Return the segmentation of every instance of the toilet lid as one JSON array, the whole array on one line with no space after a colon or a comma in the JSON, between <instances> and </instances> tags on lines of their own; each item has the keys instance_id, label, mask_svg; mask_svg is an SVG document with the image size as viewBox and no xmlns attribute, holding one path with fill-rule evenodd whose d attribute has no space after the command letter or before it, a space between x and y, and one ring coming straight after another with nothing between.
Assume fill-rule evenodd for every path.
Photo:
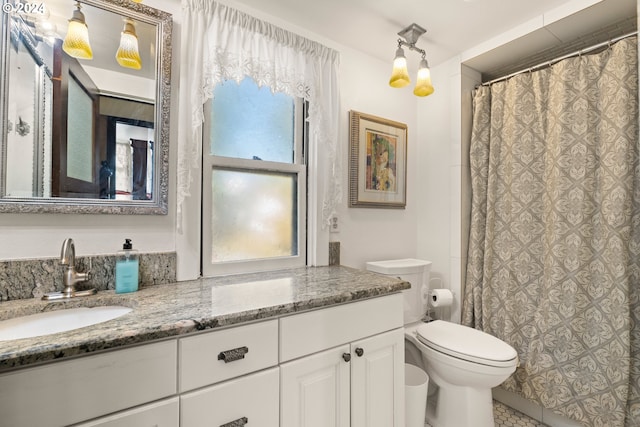
<instances>
[{"instance_id":1,"label":"toilet lid","mask_svg":"<svg viewBox=\"0 0 640 427\"><path fill-rule=\"evenodd\" d=\"M466 326L438 320L420 325L417 329L417 338L424 344L437 351L465 360L491 366L508 366L513 364L517 358L517 353L514 348L501 340L487 333Z\"/></svg>"}]
</instances>

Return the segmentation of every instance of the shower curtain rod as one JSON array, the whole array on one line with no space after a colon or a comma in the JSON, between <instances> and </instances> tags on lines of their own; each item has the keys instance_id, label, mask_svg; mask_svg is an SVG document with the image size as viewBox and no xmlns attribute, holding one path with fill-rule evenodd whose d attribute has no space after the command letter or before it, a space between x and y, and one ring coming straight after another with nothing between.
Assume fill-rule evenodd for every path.
<instances>
[{"instance_id":1,"label":"shower curtain rod","mask_svg":"<svg viewBox=\"0 0 640 427\"><path fill-rule=\"evenodd\" d=\"M495 83L509 79L520 74L548 67L562 60L584 54L614 43L624 39L638 34L638 30L626 34L594 45L556 58L548 61L545 61L537 65L523 69L505 76L497 78L488 82L482 83L481 86L490 86Z\"/></svg>"}]
</instances>

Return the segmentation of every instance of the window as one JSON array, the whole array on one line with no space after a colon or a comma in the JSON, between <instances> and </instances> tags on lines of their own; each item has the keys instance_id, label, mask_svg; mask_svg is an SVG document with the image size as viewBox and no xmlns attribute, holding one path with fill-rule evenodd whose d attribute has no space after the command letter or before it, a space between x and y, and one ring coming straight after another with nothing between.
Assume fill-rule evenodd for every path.
<instances>
[{"instance_id":1,"label":"window","mask_svg":"<svg viewBox=\"0 0 640 427\"><path fill-rule=\"evenodd\" d=\"M203 231L202 272L204 276L302 266L306 264L306 170L303 147L304 132L303 101L281 93L273 94L268 87L259 88L251 78L245 78L239 85L234 81L223 82L214 89L213 97L205 106L205 122L203 136Z\"/></svg>"}]
</instances>

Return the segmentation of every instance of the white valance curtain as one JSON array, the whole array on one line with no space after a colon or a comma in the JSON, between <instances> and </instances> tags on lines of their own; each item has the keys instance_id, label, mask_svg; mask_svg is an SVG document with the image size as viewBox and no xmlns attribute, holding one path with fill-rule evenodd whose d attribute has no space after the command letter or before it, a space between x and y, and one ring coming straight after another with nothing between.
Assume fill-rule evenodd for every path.
<instances>
[{"instance_id":1,"label":"white valance curtain","mask_svg":"<svg viewBox=\"0 0 640 427\"><path fill-rule=\"evenodd\" d=\"M178 228L182 223L182 208L185 199L188 195L194 169L199 171L202 142L203 105L212 95L214 87L220 82L232 79L239 82L246 76L251 77L260 86L268 86L275 92L282 92L294 97L301 97L309 102L309 146L326 151L327 165L326 170L318 171L318 178L325 180L319 187L324 189L322 212L322 223L327 224L341 198L341 166L338 151L339 96L337 74L339 55L336 51L227 6L211 0L183 0L183 10L180 103L180 135L178 150L178 177L177 202Z\"/></svg>"}]
</instances>

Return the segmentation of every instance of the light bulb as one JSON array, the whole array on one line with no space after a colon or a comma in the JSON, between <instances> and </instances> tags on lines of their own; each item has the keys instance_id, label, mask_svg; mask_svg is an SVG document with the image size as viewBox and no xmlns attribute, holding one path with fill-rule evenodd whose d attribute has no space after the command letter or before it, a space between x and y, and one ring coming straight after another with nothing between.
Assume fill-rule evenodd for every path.
<instances>
[{"instance_id":1,"label":"light bulb","mask_svg":"<svg viewBox=\"0 0 640 427\"><path fill-rule=\"evenodd\" d=\"M80 10L80 3L78 2L74 11L72 17L69 21L68 30L64 40L62 48L68 54L73 57L83 59L92 59L93 57L92 51L89 40L88 28L86 24L84 15Z\"/></svg>"},{"instance_id":2,"label":"light bulb","mask_svg":"<svg viewBox=\"0 0 640 427\"><path fill-rule=\"evenodd\" d=\"M393 67L392 74L389 81L389 85L393 87L398 88L404 87L410 84L410 78L408 74L406 57L405 57L403 49L399 47L396 52L396 55L393 63Z\"/></svg>"},{"instance_id":3,"label":"light bulb","mask_svg":"<svg viewBox=\"0 0 640 427\"><path fill-rule=\"evenodd\" d=\"M119 47L116 56L117 62L123 67L135 69L141 69L141 60L138 49L138 41L133 20L126 18L124 28L122 33Z\"/></svg>"},{"instance_id":4,"label":"light bulb","mask_svg":"<svg viewBox=\"0 0 640 427\"><path fill-rule=\"evenodd\" d=\"M416 85L413 91L414 95L424 97L429 95L434 92L434 88L431 81L430 70L427 62L425 59L421 59L417 75L417 80Z\"/></svg>"}]
</instances>

